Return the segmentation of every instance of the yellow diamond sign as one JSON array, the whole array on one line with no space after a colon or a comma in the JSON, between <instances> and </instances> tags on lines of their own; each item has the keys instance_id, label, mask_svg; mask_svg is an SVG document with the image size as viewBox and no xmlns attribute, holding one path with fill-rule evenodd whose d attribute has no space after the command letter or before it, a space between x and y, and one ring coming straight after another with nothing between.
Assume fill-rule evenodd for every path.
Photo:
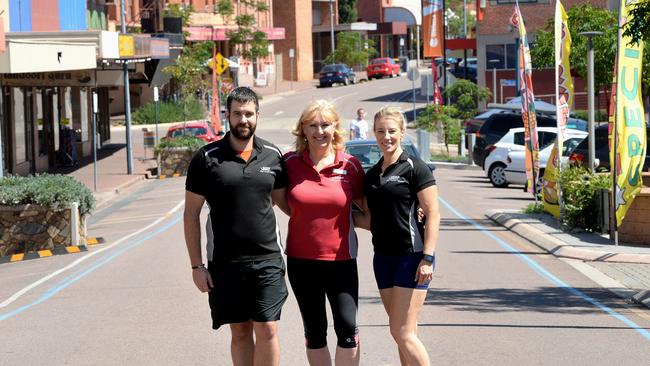
<instances>
[{"instance_id":1,"label":"yellow diamond sign","mask_svg":"<svg viewBox=\"0 0 650 366\"><path fill-rule=\"evenodd\" d=\"M217 53L215 58L210 60L209 65L211 68L215 68L215 60L216 58L216 69L215 69L216 73L220 75L224 73L228 68L229 67L229 63L228 59L224 57L221 53Z\"/></svg>"}]
</instances>

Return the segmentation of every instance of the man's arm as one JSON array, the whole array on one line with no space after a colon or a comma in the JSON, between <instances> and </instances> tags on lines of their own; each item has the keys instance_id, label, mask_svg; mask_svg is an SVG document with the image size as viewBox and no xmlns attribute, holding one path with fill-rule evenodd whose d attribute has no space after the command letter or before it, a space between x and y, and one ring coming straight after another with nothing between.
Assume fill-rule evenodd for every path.
<instances>
[{"instance_id":1,"label":"man's arm","mask_svg":"<svg viewBox=\"0 0 650 366\"><path fill-rule=\"evenodd\" d=\"M290 216L290 209L287 201L286 194L286 188L279 188L281 189L276 189L271 192L272 199L275 204L276 205L288 216Z\"/></svg>"},{"instance_id":2,"label":"man's arm","mask_svg":"<svg viewBox=\"0 0 650 366\"><path fill-rule=\"evenodd\" d=\"M192 274L193 280L197 288L202 292L208 292L214 286L210 275L205 267L202 259L201 242L201 233L200 214L206 198L190 191L186 191L185 197L184 220L184 228L185 240L190 260L191 266L195 269L192 269Z\"/></svg>"}]
</instances>

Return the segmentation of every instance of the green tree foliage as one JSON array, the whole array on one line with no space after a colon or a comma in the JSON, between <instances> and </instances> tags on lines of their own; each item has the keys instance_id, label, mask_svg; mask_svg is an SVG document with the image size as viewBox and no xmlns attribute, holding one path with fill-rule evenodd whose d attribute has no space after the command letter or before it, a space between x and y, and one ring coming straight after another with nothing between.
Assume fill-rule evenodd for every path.
<instances>
[{"instance_id":1,"label":"green tree foliage","mask_svg":"<svg viewBox=\"0 0 650 366\"><path fill-rule=\"evenodd\" d=\"M339 0L338 5L339 23L352 23L357 21L358 14L356 8L356 0Z\"/></svg>"},{"instance_id":2,"label":"green tree foliage","mask_svg":"<svg viewBox=\"0 0 650 366\"><path fill-rule=\"evenodd\" d=\"M599 231L600 227L598 220L599 211L598 208L598 190L610 188L611 180L609 174L599 174L593 175L585 168L580 166L576 166L561 170L559 181L562 187L562 191L564 203L564 210L563 223L572 228L579 228L588 231Z\"/></svg>"},{"instance_id":3,"label":"green tree foliage","mask_svg":"<svg viewBox=\"0 0 650 366\"><path fill-rule=\"evenodd\" d=\"M339 62L344 63L350 66L359 65L365 65L371 56L377 53L376 49L374 47L374 41L365 39L361 33L357 32L341 32L336 35L336 48L335 52L328 55L325 59L325 63L330 63Z\"/></svg>"},{"instance_id":4,"label":"green tree foliage","mask_svg":"<svg viewBox=\"0 0 650 366\"><path fill-rule=\"evenodd\" d=\"M464 8L462 0L446 0L446 6L454 15L450 17L448 11L446 15L447 27L447 33L448 37L460 37L465 36L464 31L464 16L463 14ZM476 14L472 15L467 9L466 19L467 17L467 33L469 33L476 27Z\"/></svg>"},{"instance_id":5,"label":"green tree foliage","mask_svg":"<svg viewBox=\"0 0 650 366\"><path fill-rule=\"evenodd\" d=\"M234 7L231 0L220 0L215 6L215 10L232 22L237 26L237 30L230 30L226 32L228 38L231 44L238 46L239 55L256 63L258 58L267 56L269 42L265 33L256 28L255 14L241 14L234 17ZM265 2L256 0L240 0L239 3L254 9L255 13L266 12L270 9Z\"/></svg>"},{"instance_id":6,"label":"green tree foliage","mask_svg":"<svg viewBox=\"0 0 650 366\"><path fill-rule=\"evenodd\" d=\"M632 44L636 44L640 41L646 41L650 40L650 0L640 0L639 2L633 5L630 11L631 19L624 25L624 35L632 38Z\"/></svg>"},{"instance_id":7,"label":"green tree foliage","mask_svg":"<svg viewBox=\"0 0 650 366\"><path fill-rule=\"evenodd\" d=\"M184 26L188 26L191 14L194 10L191 4L185 7L181 7L180 4L168 4L168 5L164 12L163 17L176 17L181 18Z\"/></svg>"},{"instance_id":8,"label":"green tree foliage","mask_svg":"<svg viewBox=\"0 0 650 366\"><path fill-rule=\"evenodd\" d=\"M572 69L582 78L586 78L587 72L587 38L577 34L588 31L601 31L604 35L593 37L594 55L594 73L596 90L600 90L604 86L608 86L612 84L617 38L617 19L616 14L606 9L595 8L588 4L572 6L568 12L568 25L572 40L570 60ZM531 50L532 59L539 67L554 67L554 19L550 18L547 23L546 31L538 31L535 40L535 46Z\"/></svg>"},{"instance_id":9,"label":"green tree foliage","mask_svg":"<svg viewBox=\"0 0 650 366\"><path fill-rule=\"evenodd\" d=\"M456 108L456 113L452 116L463 121L476 115L478 111L478 103L482 101L487 101L491 96L490 90L484 87L481 87L471 81L463 79L458 79L444 91L443 95L450 98L453 104Z\"/></svg>"},{"instance_id":10,"label":"green tree foliage","mask_svg":"<svg viewBox=\"0 0 650 366\"><path fill-rule=\"evenodd\" d=\"M213 43L207 42L186 43L181 54L175 64L165 67L163 71L170 74L184 97L194 94L198 90L203 90L208 87L208 82L205 77L209 71L206 63L212 56L212 51Z\"/></svg>"}]
</instances>

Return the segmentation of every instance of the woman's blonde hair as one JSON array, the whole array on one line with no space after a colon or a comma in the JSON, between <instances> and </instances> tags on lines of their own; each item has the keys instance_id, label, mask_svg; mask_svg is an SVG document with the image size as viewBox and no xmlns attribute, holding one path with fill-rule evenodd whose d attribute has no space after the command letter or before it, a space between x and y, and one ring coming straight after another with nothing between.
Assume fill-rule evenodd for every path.
<instances>
[{"instance_id":1,"label":"woman's blonde hair","mask_svg":"<svg viewBox=\"0 0 650 366\"><path fill-rule=\"evenodd\" d=\"M319 116L324 120L333 123L334 130L332 142L332 146L335 151L343 149L344 145L343 133L340 129L340 121L339 116L333 104L325 100L317 100L310 103L303 111L295 127L292 132L296 137L295 147L297 152L301 153L306 150L308 150L308 143L302 128L303 124L309 123L313 121Z\"/></svg>"},{"instance_id":2,"label":"woman's blonde hair","mask_svg":"<svg viewBox=\"0 0 650 366\"><path fill-rule=\"evenodd\" d=\"M374 122L376 122L383 118L391 119L398 123L402 132L406 130L406 120L402 111L401 108L394 106L385 106L380 109L374 116ZM374 131L374 125L373 128Z\"/></svg>"}]
</instances>

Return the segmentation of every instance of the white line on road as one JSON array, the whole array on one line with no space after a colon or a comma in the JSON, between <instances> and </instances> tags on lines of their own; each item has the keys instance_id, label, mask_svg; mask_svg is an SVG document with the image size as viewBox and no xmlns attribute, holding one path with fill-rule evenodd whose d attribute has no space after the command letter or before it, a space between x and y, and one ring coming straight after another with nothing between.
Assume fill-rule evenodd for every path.
<instances>
[{"instance_id":1,"label":"white line on road","mask_svg":"<svg viewBox=\"0 0 650 366\"><path fill-rule=\"evenodd\" d=\"M284 113L284 111L278 111L274 113L273 116L278 116Z\"/></svg>"},{"instance_id":2,"label":"white line on road","mask_svg":"<svg viewBox=\"0 0 650 366\"><path fill-rule=\"evenodd\" d=\"M359 93L357 92L353 92L355 93L351 93L339 96L339 97L333 99L332 102L333 103L334 103L340 99L350 96L356 95Z\"/></svg>"},{"instance_id":3,"label":"white line on road","mask_svg":"<svg viewBox=\"0 0 650 366\"><path fill-rule=\"evenodd\" d=\"M29 291L34 288L56 276L80 264L90 258L122 243L128 239L145 231L171 216L175 212L184 205L184 200L181 200L176 206L159 218L150 224L132 233L121 238L115 242L99 250L91 252L85 256L80 258L68 265L56 271L25 287L17 292L0 304L0 308L5 307L12 303Z\"/></svg>"}]
</instances>

